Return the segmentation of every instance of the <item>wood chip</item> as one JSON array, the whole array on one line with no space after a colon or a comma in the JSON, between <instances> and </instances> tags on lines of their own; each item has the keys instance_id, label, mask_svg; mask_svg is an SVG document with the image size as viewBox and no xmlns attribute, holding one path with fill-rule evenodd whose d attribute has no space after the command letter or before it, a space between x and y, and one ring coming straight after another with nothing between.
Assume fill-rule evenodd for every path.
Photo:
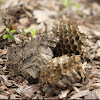
<instances>
[{"instance_id":1,"label":"wood chip","mask_svg":"<svg viewBox=\"0 0 100 100\"><path fill-rule=\"evenodd\" d=\"M16 92L21 95L23 95L27 97L32 97L34 95L35 91L36 93L39 92L38 86L36 85L27 86L29 85L23 85L25 86L20 86L17 90Z\"/></svg>"},{"instance_id":2,"label":"wood chip","mask_svg":"<svg viewBox=\"0 0 100 100\"><path fill-rule=\"evenodd\" d=\"M26 26L30 23L27 17L23 17L25 18L22 18L19 20L20 24Z\"/></svg>"},{"instance_id":3,"label":"wood chip","mask_svg":"<svg viewBox=\"0 0 100 100\"><path fill-rule=\"evenodd\" d=\"M97 89L92 91L87 95L88 96L84 99L100 99L100 89Z\"/></svg>"},{"instance_id":4,"label":"wood chip","mask_svg":"<svg viewBox=\"0 0 100 100\"><path fill-rule=\"evenodd\" d=\"M7 53L7 49L2 49L4 50L0 50L0 56L1 56Z\"/></svg>"},{"instance_id":5,"label":"wood chip","mask_svg":"<svg viewBox=\"0 0 100 100\"><path fill-rule=\"evenodd\" d=\"M77 92L79 92L79 89L77 87L73 87L73 89Z\"/></svg>"},{"instance_id":6,"label":"wood chip","mask_svg":"<svg viewBox=\"0 0 100 100\"><path fill-rule=\"evenodd\" d=\"M8 97L4 95L0 94L0 99L8 99Z\"/></svg>"},{"instance_id":7,"label":"wood chip","mask_svg":"<svg viewBox=\"0 0 100 100\"><path fill-rule=\"evenodd\" d=\"M92 87L95 88L100 88L100 83L96 83L92 84Z\"/></svg>"},{"instance_id":8,"label":"wood chip","mask_svg":"<svg viewBox=\"0 0 100 100\"><path fill-rule=\"evenodd\" d=\"M60 95L57 96L61 99L64 98L65 98L70 91L71 90L64 90L66 91L62 91Z\"/></svg>"},{"instance_id":9,"label":"wood chip","mask_svg":"<svg viewBox=\"0 0 100 100\"><path fill-rule=\"evenodd\" d=\"M4 59L0 58L0 64L5 64L6 60L7 59Z\"/></svg>"},{"instance_id":10,"label":"wood chip","mask_svg":"<svg viewBox=\"0 0 100 100\"><path fill-rule=\"evenodd\" d=\"M87 90L82 90L84 91L80 91L80 92L73 95L68 99L74 99L88 95L88 93L91 91Z\"/></svg>"}]
</instances>

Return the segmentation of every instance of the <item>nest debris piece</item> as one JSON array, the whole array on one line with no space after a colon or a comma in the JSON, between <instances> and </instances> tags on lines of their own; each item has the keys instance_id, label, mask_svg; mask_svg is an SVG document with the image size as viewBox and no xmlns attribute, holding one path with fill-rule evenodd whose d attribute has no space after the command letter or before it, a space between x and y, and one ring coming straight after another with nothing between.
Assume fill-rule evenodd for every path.
<instances>
[{"instance_id":1,"label":"nest debris piece","mask_svg":"<svg viewBox=\"0 0 100 100\"><path fill-rule=\"evenodd\" d=\"M46 36L45 39L40 35L38 36L35 38L34 38L30 41L28 43L23 40L23 42L15 46L10 47L8 50L8 62L7 64L9 68L9 70L13 70L15 74L19 75L23 75L24 78L31 78L31 77L35 79L39 78L40 67L41 69L44 65L45 67L49 65L48 62L49 61L52 59L53 55L52 50L49 48L51 45L52 49L54 45L54 48L56 44L55 40L53 44L53 40L52 42L47 42L50 41L50 37L48 41L47 40Z\"/></svg>"}]
</instances>

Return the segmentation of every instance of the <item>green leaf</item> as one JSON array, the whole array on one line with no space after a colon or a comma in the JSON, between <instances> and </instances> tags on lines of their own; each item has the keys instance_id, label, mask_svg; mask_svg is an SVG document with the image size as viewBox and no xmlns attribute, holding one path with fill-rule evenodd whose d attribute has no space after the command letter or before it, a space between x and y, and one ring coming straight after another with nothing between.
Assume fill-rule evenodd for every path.
<instances>
[{"instance_id":1,"label":"green leaf","mask_svg":"<svg viewBox=\"0 0 100 100\"><path fill-rule=\"evenodd\" d=\"M24 28L21 29L24 35L26 35L25 30L24 32Z\"/></svg>"},{"instance_id":2,"label":"green leaf","mask_svg":"<svg viewBox=\"0 0 100 100\"><path fill-rule=\"evenodd\" d=\"M78 8L79 10L80 7L78 2L75 2L76 8Z\"/></svg>"},{"instance_id":3,"label":"green leaf","mask_svg":"<svg viewBox=\"0 0 100 100\"><path fill-rule=\"evenodd\" d=\"M10 40L11 39L9 35L8 36L8 40Z\"/></svg>"},{"instance_id":4,"label":"green leaf","mask_svg":"<svg viewBox=\"0 0 100 100\"><path fill-rule=\"evenodd\" d=\"M15 33L17 31L15 30L11 30L10 33Z\"/></svg>"},{"instance_id":5,"label":"green leaf","mask_svg":"<svg viewBox=\"0 0 100 100\"><path fill-rule=\"evenodd\" d=\"M6 31L9 32L9 28L6 28Z\"/></svg>"},{"instance_id":6,"label":"green leaf","mask_svg":"<svg viewBox=\"0 0 100 100\"><path fill-rule=\"evenodd\" d=\"M33 29L31 29L31 33L32 37L34 37L37 30L36 28L33 32Z\"/></svg>"},{"instance_id":7,"label":"green leaf","mask_svg":"<svg viewBox=\"0 0 100 100\"><path fill-rule=\"evenodd\" d=\"M71 0L62 0L63 5L67 7L71 6Z\"/></svg>"},{"instance_id":8,"label":"green leaf","mask_svg":"<svg viewBox=\"0 0 100 100\"><path fill-rule=\"evenodd\" d=\"M5 34L3 35L3 39L5 39L9 37L7 36L9 35Z\"/></svg>"},{"instance_id":9,"label":"green leaf","mask_svg":"<svg viewBox=\"0 0 100 100\"><path fill-rule=\"evenodd\" d=\"M10 39L16 40L15 39L13 35L9 35Z\"/></svg>"},{"instance_id":10,"label":"green leaf","mask_svg":"<svg viewBox=\"0 0 100 100\"><path fill-rule=\"evenodd\" d=\"M0 2L4 2L4 0L0 0Z\"/></svg>"}]
</instances>

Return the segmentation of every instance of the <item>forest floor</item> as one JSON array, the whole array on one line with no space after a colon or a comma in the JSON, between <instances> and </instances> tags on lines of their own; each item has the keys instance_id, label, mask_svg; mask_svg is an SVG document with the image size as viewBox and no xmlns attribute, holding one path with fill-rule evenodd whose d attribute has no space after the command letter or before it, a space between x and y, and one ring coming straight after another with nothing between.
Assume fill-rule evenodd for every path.
<instances>
[{"instance_id":1,"label":"forest floor","mask_svg":"<svg viewBox=\"0 0 100 100\"><path fill-rule=\"evenodd\" d=\"M79 99L83 98L86 99L100 99L100 1L98 0L71 0L71 4L64 6L63 2L61 2L65 0L9 0L0 2L0 99L27 99L25 98L34 99L38 98L40 99L44 98L53 99L64 99L62 98ZM43 96L41 92L37 83L32 84L25 79L22 83L21 80L20 82L22 76L15 76L7 70L7 64L6 66L7 58L7 48L13 45L15 45L19 44L22 40L22 39L26 39L28 41L32 38L31 34L26 34L26 31L28 31L31 29L37 29L38 34L39 33L50 32L52 29L52 27L60 23L61 20L70 20L74 22L78 27L80 31L87 34L89 42L89 48L90 58L92 59L92 63L91 74L87 79L86 83L87 82L86 86L81 86L77 87L70 92L69 94L67 90L61 92L58 96L48 96L50 97ZM15 38L15 40L9 39L11 40L3 39L3 37L6 32L6 26L10 29L15 30L21 27L26 27L25 29L25 33L20 32L14 33L12 34ZM20 81L16 81L17 80L18 80Z\"/></svg>"}]
</instances>

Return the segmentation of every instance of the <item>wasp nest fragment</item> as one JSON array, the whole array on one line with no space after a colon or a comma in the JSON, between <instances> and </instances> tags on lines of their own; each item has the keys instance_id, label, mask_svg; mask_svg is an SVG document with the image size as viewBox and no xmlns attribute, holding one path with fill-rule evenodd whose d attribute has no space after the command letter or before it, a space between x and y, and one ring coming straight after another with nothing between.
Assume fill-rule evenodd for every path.
<instances>
[{"instance_id":1,"label":"wasp nest fragment","mask_svg":"<svg viewBox=\"0 0 100 100\"><path fill-rule=\"evenodd\" d=\"M83 79L85 78L85 72L84 67L81 61L81 57L79 55L68 57L70 56L65 55L63 56L54 58L50 63L50 67L47 68L42 70L40 75L41 83L42 81L42 86L45 87L49 85L53 87L54 85L54 87L56 86L62 88L66 88L68 86L72 86L70 85L76 82L79 82Z\"/></svg>"},{"instance_id":2,"label":"wasp nest fragment","mask_svg":"<svg viewBox=\"0 0 100 100\"><path fill-rule=\"evenodd\" d=\"M87 38L85 34L80 32L79 31L78 27L75 25L70 21L62 21L57 27L53 28L53 35L54 37L59 39L59 41L53 51L55 56L50 62L50 67L46 68L43 69L40 74L40 78L41 84L43 88L43 91L47 91L47 87L53 87L66 88L70 87L73 83L80 82L81 82L81 80L85 78L85 73L84 64L87 53L86 50L87 43Z\"/></svg>"},{"instance_id":3,"label":"wasp nest fragment","mask_svg":"<svg viewBox=\"0 0 100 100\"><path fill-rule=\"evenodd\" d=\"M58 26L54 28L53 27L53 31L56 38L57 37L59 40L59 42L56 47L54 51L55 51L55 56L60 56L66 54L69 56L71 56L73 54L77 55L81 55L81 57L84 53L85 52L86 54L86 48L85 50L87 43L87 38L85 34L80 32L77 26L72 23L71 21L65 21L67 20L63 21Z\"/></svg>"}]
</instances>

